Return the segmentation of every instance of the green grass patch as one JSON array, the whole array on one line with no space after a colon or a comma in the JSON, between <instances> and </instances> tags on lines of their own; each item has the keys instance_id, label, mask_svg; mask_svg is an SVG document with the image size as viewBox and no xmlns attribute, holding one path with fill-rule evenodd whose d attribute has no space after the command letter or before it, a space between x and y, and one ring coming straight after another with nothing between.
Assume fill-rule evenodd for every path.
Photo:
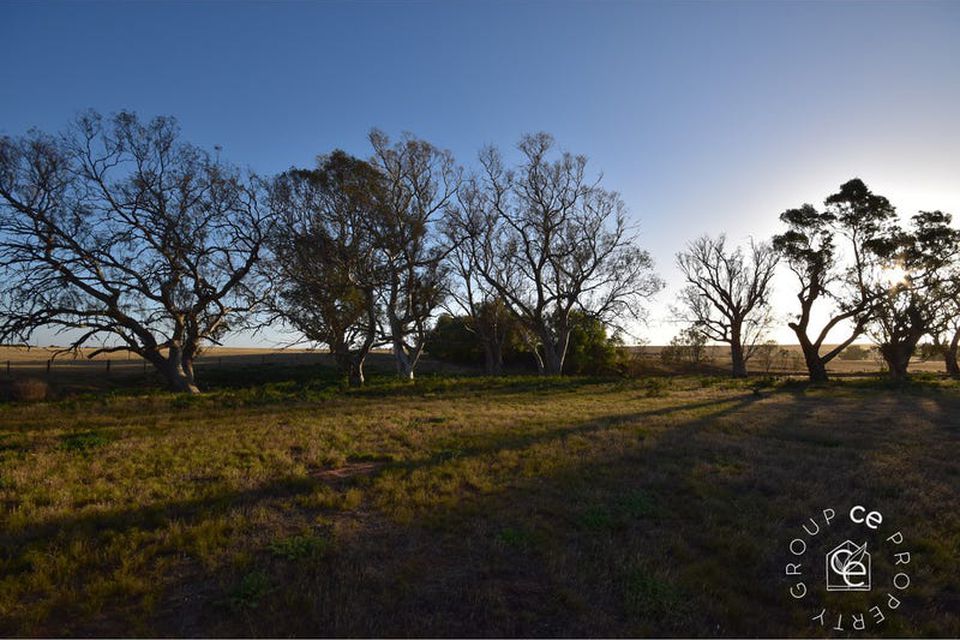
<instances>
[{"instance_id":1,"label":"green grass patch","mask_svg":"<svg viewBox=\"0 0 960 640\"><path fill-rule=\"evenodd\" d=\"M330 543L328 539L317 535L297 535L271 542L268 547L269 551L275 556L290 561L320 556L328 550Z\"/></svg>"},{"instance_id":2,"label":"green grass patch","mask_svg":"<svg viewBox=\"0 0 960 640\"><path fill-rule=\"evenodd\" d=\"M60 438L60 448L67 451L82 452L87 452L104 446L113 441L112 437L106 434L93 431L85 431L65 435Z\"/></svg>"}]
</instances>

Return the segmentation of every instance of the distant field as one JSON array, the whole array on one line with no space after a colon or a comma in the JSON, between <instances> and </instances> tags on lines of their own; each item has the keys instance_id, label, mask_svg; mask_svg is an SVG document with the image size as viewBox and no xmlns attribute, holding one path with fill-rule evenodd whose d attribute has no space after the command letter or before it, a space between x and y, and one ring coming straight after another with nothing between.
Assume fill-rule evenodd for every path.
<instances>
[{"instance_id":1,"label":"distant field","mask_svg":"<svg viewBox=\"0 0 960 640\"><path fill-rule=\"evenodd\" d=\"M70 398L59 402L0 406L0 635L112 635L615 636L629 635L764 636L827 635L810 624L813 605L800 606L787 595L788 544L807 518L826 508L865 504L902 529L914 553L911 585L898 611L869 635L957 637L960 627L960 386L947 380L895 387L876 381L849 381L814 390L794 381L761 389L722 378L682 377L627 380L427 377L414 386L377 378L367 389L348 392L313 366L275 370L276 382L261 382L244 375L213 380L214 390L196 398L142 390ZM890 568L877 552L876 571Z\"/></svg>"},{"instance_id":2,"label":"distant field","mask_svg":"<svg viewBox=\"0 0 960 640\"><path fill-rule=\"evenodd\" d=\"M806 372L800 345L777 345L771 356L755 355L748 363L748 369L753 373L802 374ZM839 357L835 358L828 366L828 372L842 375L879 372L883 369L881 360L875 354L865 359L854 359L850 360ZM940 373L946 372L941 359L923 360L915 357L910 364L910 369L915 372ZM707 346L708 364L720 368L729 366L729 351L727 347L719 346ZM633 349L652 361L658 360L664 346L646 346ZM826 345L825 351L835 345ZM873 345L860 345L871 349Z\"/></svg>"},{"instance_id":3,"label":"distant field","mask_svg":"<svg viewBox=\"0 0 960 640\"><path fill-rule=\"evenodd\" d=\"M0 346L0 379L37 378L48 380L56 391L68 394L101 390L105 388L160 388L162 380L151 365L138 356L125 352L98 355L92 359L88 357L96 349L83 349L79 354L63 353L56 355L57 348L47 347L28 348ZM259 378L270 379L272 371L294 367L332 367L334 359L324 350L245 348L225 348L215 347L204 352L195 363L196 372L202 386L205 380L232 376L236 370L258 371ZM370 354L367 367L371 373L394 371L394 362L389 352L377 350ZM442 364L425 359L417 370L426 375L440 371L447 373L468 373L470 368Z\"/></svg>"},{"instance_id":4,"label":"distant field","mask_svg":"<svg viewBox=\"0 0 960 640\"><path fill-rule=\"evenodd\" d=\"M150 366L137 356L123 352L99 355L92 359L88 357L95 349L84 349L78 354L56 354L56 349L49 347L30 348L0 346L0 377L44 377L71 390L80 390L120 385L139 384L146 382L156 385L161 383ZM205 351L195 363L202 383L206 372L240 367L332 365L332 358L325 350L214 347ZM749 364L750 373L801 376L806 372L798 345L778 346L773 357L756 356ZM876 374L882 371L881 361L874 357L858 360L835 359L828 367L829 372L840 375ZM660 346L628 347L633 357L641 360L651 369L650 373L664 373L670 371L660 363ZM425 356L419 369L422 374L443 373L463 374L480 371L480 367L468 367L439 363ZM708 347L708 358L702 365L708 372L719 373L729 368L727 347ZM379 350L371 354L368 365L371 371L390 371L394 366L388 350ZM924 361L918 358L911 363L912 372L944 373L942 360Z\"/></svg>"}]
</instances>

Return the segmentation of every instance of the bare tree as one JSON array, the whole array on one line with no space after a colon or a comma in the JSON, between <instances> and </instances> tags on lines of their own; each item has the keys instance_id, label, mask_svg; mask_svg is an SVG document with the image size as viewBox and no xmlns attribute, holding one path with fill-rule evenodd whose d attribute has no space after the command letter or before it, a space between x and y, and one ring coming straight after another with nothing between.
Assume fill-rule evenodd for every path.
<instances>
[{"instance_id":1,"label":"bare tree","mask_svg":"<svg viewBox=\"0 0 960 640\"><path fill-rule=\"evenodd\" d=\"M688 284L681 292L679 299L683 320L690 323L712 340L730 344L733 376L746 376L748 362L772 322L769 301L770 284L777 262L777 254L769 244L750 242L748 255L739 246L731 251L727 249L725 235L720 235L716 240L705 235L690 243L686 251L677 254L677 263Z\"/></svg>"},{"instance_id":2,"label":"bare tree","mask_svg":"<svg viewBox=\"0 0 960 640\"><path fill-rule=\"evenodd\" d=\"M386 339L392 345L399 376L405 379L412 379L429 331L431 318L442 302L445 294L446 265L444 259L450 248L441 242L441 222L459 186L461 172L450 153L407 134L393 144L383 132L374 129L369 136L374 152L371 163L383 176L385 197L383 215L378 218L373 228L376 244L382 258L386 279L381 298L387 332Z\"/></svg>"},{"instance_id":3,"label":"bare tree","mask_svg":"<svg viewBox=\"0 0 960 640\"><path fill-rule=\"evenodd\" d=\"M553 375L561 374L572 329L571 314L578 310L609 325L624 317L642 318L642 302L661 288L661 282L653 273L650 255L636 246L636 237L626 222L626 207L617 193L606 190L585 178L586 157L564 153L554 160L547 158L555 142L547 133L523 136L518 146L524 160L513 170L505 169L498 151L490 147L481 152L482 175L471 185L474 195L460 200L472 225L467 244L478 273L521 324L521 333L536 354L540 371Z\"/></svg>"},{"instance_id":4,"label":"bare tree","mask_svg":"<svg viewBox=\"0 0 960 640\"><path fill-rule=\"evenodd\" d=\"M878 292L868 284L868 275L874 267L876 256L872 248L889 237L895 210L886 198L873 194L861 180L853 179L842 185L839 191L826 199L823 213L808 204L786 211L779 216L788 227L787 231L774 237L773 244L797 278L800 288L797 297L800 304L800 312L795 320L787 323L796 335L804 356L810 380L814 382L827 382L826 365L864 333L879 300ZM833 303L830 315L817 332L810 327L814 308L819 302ZM838 343L824 353L824 345L845 323L852 326ZM838 247L837 238L843 242L843 247Z\"/></svg>"},{"instance_id":5,"label":"bare tree","mask_svg":"<svg viewBox=\"0 0 960 640\"><path fill-rule=\"evenodd\" d=\"M278 222L267 243L272 252L264 266L274 285L269 307L309 341L327 345L340 371L354 387L364 384L364 361L376 343L380 328L377 298L384 276L373 229L376 220L384 215L381 209L384 199L381 176L370 164L339 151L319 158L315 170L292 169L277 177L272 185L270 201Z\"/></svg>"},{"instance_id":6,"label":"bare tree","mask_svg":"<svg viewBox=\"0 0 960 640\"><path fill-rule=\"evenodd\" d=\"M459 206L451 209L444 225L446 241L451 248L448 258L450 269L449 294L447 306L453 316L463 314L468 320L463 326L476 335L483 349L486 375L500 375L503 371L503 353L506 342L516 323L508 308L493 286L484 277L477 257L483 254L484 225L486 224L484 194L475 176L471 176L461 184L458 194Z\"/></svg>"},{"instance_id":7,"label":"bare tree","mask_svg":"<svg viewBox=\"0 0 960 640\"><path fill-rule=\"evenodd\" d=\"M21 138L0 140L0 256L0 339L28 341L43 326L67 334L73 351L93 342L101 346L90 355L127 349L150 361L174 390L197 393L193 362L205 344L217 343L228 330L240 327L258 299L249 279L262 245L266 222L258 207L256 182L198 148L179 141L176 121L162 116L145 123L126 111L108 119L91 112L79 118L65 134L55 136L34 131Z\"/></svg>"}]
</instances>

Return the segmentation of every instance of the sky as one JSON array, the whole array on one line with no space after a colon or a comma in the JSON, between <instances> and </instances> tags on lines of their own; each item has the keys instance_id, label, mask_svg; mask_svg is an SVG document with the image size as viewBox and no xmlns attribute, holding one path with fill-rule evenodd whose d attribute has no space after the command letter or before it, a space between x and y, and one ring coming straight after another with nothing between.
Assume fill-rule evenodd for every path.
<instances>
[{"instance_id":1,"label":"sky","mask_svg":"<svg viewBox=\"0 0 960 640\"><path fill-rule=\"evenodd\" d=\"M224 158L266 174L312 164L315 156L339 148L364 158L370 154L365 135L374 126L394 135L407 130L453 152L464 166L474 165L477 151L487 143L510 149L524 132L548 131L563 149L587 155L606 187L621 193L667 287L650 305L650 323L637 332L654 344L665 344L678 329L668 310L681 284L673 256L697 235L726 233L733 242L768 238L779 230L778 213L808 201L818 205L844 181L859 176L875 191L889 197L904 217L924 208L960 212L960 2L461 2L23 2L4 0L0 14L0 135L18 135L33 127L56 132L81 110L136 110L141 116L175 115L187 140L206 147L221 146ZM785 272L775 281L777 311L786 317L793 307L792 280ZM771 335L783 344L796 341L783 325Z\"/></svg>"}]
</instances>

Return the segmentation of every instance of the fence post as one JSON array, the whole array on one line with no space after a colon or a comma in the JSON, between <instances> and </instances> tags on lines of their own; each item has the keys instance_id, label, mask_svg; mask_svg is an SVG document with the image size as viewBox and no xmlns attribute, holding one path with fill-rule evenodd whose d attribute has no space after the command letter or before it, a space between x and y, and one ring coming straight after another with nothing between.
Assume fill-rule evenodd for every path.
<instances>
[{"instance_id":1,"label":"fence post","mask_svg":"<svg viewBox=\"0 0 960 640\"><path fill-rule=\"evenodd\" d=\"M46 365L46 372L49 377L51 370L52 359L48 359Z\"/></svg>"},{"instance_id":2,"label":"fence post","mask_svg":"<svg viewBox=\"0 0 960 640\"><path fill-rule=\"evenodd\" d=\"M106 371L108 375L109 375L111 368L111 360L109 359L107 359L106 364Z\"/></svg>"}]
</instances>

